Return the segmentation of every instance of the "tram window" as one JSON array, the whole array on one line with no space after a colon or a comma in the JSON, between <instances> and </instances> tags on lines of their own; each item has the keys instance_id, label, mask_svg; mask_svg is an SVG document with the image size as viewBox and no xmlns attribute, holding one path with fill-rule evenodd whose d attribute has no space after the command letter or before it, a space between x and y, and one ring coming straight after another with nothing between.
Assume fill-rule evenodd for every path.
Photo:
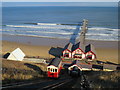
<instances>
[{"instance_id":1,"label":"tram window","mask_svg":"<svg viewBox=\"0 0 120 90\"><path fill-rule=\"evenodd\" d=\"M54 68L53 71L54 73Z\"/></svg>"},{"instance_id":2,"label":"tram window","mask_svg":"<svg viewBox=\"0 0 120 90\"><path fill-rule=\"evenodd\" d=\"M48 71L50 71L50 68L48 68Z\"/></svg>"},{"instance_id":3,"label":"tram window","mask_svg":"<svg viewBox=\"0 0 120 90\"><path fill-rule=\"evenodd\" d=\"M51 67L51 71L52 73L52 69Z\"/></svg>"},{"instance_id":4,"label":"tram window","mask_svg":"<svg viewBox=\"0 0 120 90\"><path fill-rule=\"evenodd\" d=\"M57 72L57 69L55 69L55 72Z\"/></svg>"}]
</instances>

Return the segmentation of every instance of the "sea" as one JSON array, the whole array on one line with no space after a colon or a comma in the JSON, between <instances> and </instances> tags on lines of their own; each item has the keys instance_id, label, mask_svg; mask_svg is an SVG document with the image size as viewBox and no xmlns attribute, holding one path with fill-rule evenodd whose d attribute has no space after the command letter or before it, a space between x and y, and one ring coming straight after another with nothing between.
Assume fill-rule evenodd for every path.
<instances>
[{"instance_id":1,"label":"sea","mask_svg":"<svg viewBox=\"0 0 120 90\"><path fill-rule=\"evenodd\" d=\"M36 6L37 7L33 6L29 7L2 7L2 28L0 29L0 33L1 31L3 35L5 34L14 35L29 36L36 37L53 38L57 38L68 39L75 38L73 37L79 38L83 19L87 19L88 21L86 37L87 40L91 40L118 41L119 36L120 37L118 33L118 8L116 7L90 7L70 6Z\"/></svg>"}]
</instances>

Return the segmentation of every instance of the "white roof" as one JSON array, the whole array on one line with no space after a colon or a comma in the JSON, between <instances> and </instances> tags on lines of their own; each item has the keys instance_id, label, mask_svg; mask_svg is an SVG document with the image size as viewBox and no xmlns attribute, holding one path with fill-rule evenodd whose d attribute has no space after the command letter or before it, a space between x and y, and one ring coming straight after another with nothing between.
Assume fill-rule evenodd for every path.
<instances>
[{"instance_id":1,"label":"white roof","mask_svg":"<svg viewBox=\"0 0 120 90\"><path fill-rule=\"evenodd\" d=\"M11 52L7 59L12 60L17 60L22 61L23 60L25 55L20 48L15 49L13 52Z\"/></svg>"}]
</instances>

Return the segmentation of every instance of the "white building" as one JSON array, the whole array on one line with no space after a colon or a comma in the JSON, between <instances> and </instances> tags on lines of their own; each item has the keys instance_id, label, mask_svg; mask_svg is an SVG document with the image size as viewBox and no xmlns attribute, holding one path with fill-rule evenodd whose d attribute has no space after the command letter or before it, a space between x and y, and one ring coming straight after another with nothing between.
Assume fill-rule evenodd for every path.
<instances>
[{"instance_id":1,"label":"white building","mask_svg":"<svg viewBox=\"0 0 120 90\"><path fill-rule=\"evenodd\" d=\"M22 61L24 59L25 55L20 48L15 49L13 52L11 52L7 59L10 60Z\"/></svg>"}]
</instances>

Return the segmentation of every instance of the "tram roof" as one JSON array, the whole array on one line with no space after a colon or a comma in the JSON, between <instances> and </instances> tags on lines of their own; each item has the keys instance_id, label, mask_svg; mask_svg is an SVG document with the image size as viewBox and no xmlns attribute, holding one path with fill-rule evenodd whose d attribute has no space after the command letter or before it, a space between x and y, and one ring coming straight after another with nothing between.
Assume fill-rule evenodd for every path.
<instances>
[{"instance_id":1,"label":"tram roof","mask_svg":"<svg viewBox=\"0 0 120 90\"><path fill-rule=\"evenodd\" d=\"M58 67L60 62L61 62L61 58L57 57L55 58L53 58L51 62L50 61L49 65L53 65L57 67Z\"/></svg>"}]
</instances>

